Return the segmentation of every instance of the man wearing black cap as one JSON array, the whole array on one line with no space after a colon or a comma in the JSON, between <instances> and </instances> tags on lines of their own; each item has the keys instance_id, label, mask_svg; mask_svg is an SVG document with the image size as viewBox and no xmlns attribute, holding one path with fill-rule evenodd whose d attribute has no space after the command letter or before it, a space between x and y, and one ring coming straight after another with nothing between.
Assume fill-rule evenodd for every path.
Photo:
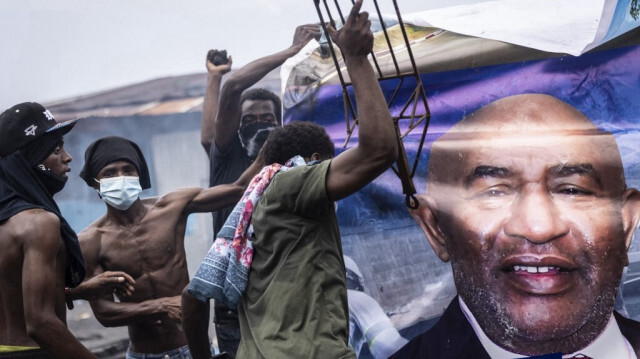
<instances>
[{"instance_id":1,"label":"man wearing black cap","mask_svg":"<svg viewBox=\"0 0 640 359\"><path fill-rule=\"evenodd\" d=\"M236 203L242 195L249 181L261 167L261 156L236 182L209 188L182 188L160 197L142 199L138 196L142 190L151 187L149 172L143 155L135 143L120 137L106 137L93 142L85 151L85 163L80 175L88 185L96 189L107 205L107 213L81 232L79 236L87 263L87 272L90 276L97 275L107 270L122 270L132 275L136 282L136 290L130 298L123 298L116 292L117 302L112 293L90 302L97 319L105 326L128 326L131 342L126 358L137 358L190 357L185 337L181 329L181 291L189 282L184 243L185 230L188 215L195 212L210 212Z\"/></svg>"},{"instance_id":2,"label":"man wearing black cap","mask_svg":"<svg viewBox=\"0 0 640 359\"><path fill-rule=\"evenodd\" d=\"M71 122L57 124L51 113L39 104L31 102L16 105L0 114L0 211L0 314L0 358L95 358L92 354L76 340L66 327L65 289L77 287L85 277L85 265L76 235L61 214L52 196L64 187L71 158L64 148L63 136L72 128Z\"/></svg>"}]
</instances>

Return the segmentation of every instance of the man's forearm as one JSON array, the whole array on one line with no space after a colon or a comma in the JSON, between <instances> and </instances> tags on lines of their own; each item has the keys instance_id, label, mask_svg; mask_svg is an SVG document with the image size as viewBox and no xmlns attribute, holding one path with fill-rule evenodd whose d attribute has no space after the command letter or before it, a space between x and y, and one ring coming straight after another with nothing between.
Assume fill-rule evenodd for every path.
<instances>
[{"instance_id":1,"label":"man's forearm","mask_svg":"<svg viewBox=\"0 0 640 359\"><path fill-rule=\"evenodd\" d=\"M244 66L235 72L228 80L233 86L236 86L236 91L243 91L256 83L273 70L284 63L288 58L293 56L303 48L295 45L276 53L264 57L253 61Z\"/></svg>"},{"instance_id":2,"label":"man's forearm","mask_svg":"<svg viewBox=\"0 0 640 359\"><path fill-rule=\"evenodd\" d=\"M65 299L70 307L71 301L80 299L89 300L99 299L106 295L111 296L114 292L120 296L129 297L135 290L135 280L127 273L120 271L106 271L98 274L87 279L75 288L65 288ZM85 259L90 257L85 256Z\"/></svg>"},{"instance_id":3,"label":"man's forearm","mask_svg":"<svg viewBox=\"0 0 640 359\"><path fill-rule=\"evenodd\" d=\"M191 354L194 359L207 359L211 357L208 334L209 312L209 303L200 301L190 294L185 287L182 296L182 319L184 331Z\"/></svg>"},{"instance_id":4,"label":"man's forearm","mask_svg":"<svg viewBox=\"0 0 640 359\"><path fill-rule=\"evenodd\" d=\"M239 128L241 118L240 103L240 97L244 91L255 84L270 72L275 69L300 50L299 46L292 46L284 50L279 52L254 61L235 71L227 80L222 88L220 98L218 114L216 115L214 125L214 134L213 138L219 150L224 151L231 142Z\"/></svg>"},{"instance_id":5,"label":"man's forearm","mask_svg":"<svg viewBox=\"0 0 640 359\"><path fill-rule=\"evenodd\" d=\"M357 0L351 10L349 16L341 29L336 31L331 25L329 31L331 37L340 48L344 56L344 60L353 86L356 99L358 126L358 145L351 149L336 156L331 163L326 182L327 193L332 202L341 199L355 192L373 180L391 166L396 159L398 149L394 125L388 110L387 105L372 67L368 60L368 55L373 49L373 35L370 29L371 23L368 19L368 12L360 12L363 0Z\"/></svg>"},{"instance_id":6,"label":"man's forearm","mask_svg":"<svg viewBox=\"0 0 640 359\"><path fill-rule=\"evenodd\" d=\"M115 302L103 299L99 299L90 302L93 311L98 321L105 327L110 327L127 326L131 324L164 318L166 314L164 307L157 298L137 303L133 302Z\"/></svg>"},{"instance_id":7,"label":"man's forearm","mask_svg":"<svg viewBox=\"0 0 640 359\"><path fill-rule=\"evenodd\" d=\"M241 92L245 89L251 86L264 77L268 73L282 64L289 58L293 56L301 50L310 40L319 38L321 33L319 24L307 24L298 26L295 31L293 41L291 46L281 51L254 61L248 64L234 74L233 79L234 84Z\"/></svg>"},{"instance_id":8,"label":"man's forearm","mask_svg":"<svg viewBox=\"0 0 640 359\"><path fill-rule=\"evenodd\" d=\"M220 94L220 86L223 74L219 73L209 73L207 79L207 87L204 100L203 107L201 129L201 143L208 156L210 155L210 150L214 134L214 124L218 109L218 102Z\"/></svg>"},{"instance_id":9,"label":"man's forearm","mask_svg":"<svg viewBox=\"0 0 640 359\"><path fill-rule=\"evenodd\" d=\"M27 320L27 329L29 334L48 355L53 358L78 359L91 359L95 358L69 331L62 321L52 315L48 317L46 315L42 315L34 321Z\"/></svg>"},{"instance_id":10,"label":"man's forearm","mask_svg":"<svg viewBox=\"0 0 640 359\"><path fill-rule=\"evenodd\" d=\"M397 145L395 129L383 94L374 71L366 56L346 57L345 62L354 90L358 112L358 134L359 142L358 147L371 156L379 155L383 157L391 157L394 161L397 156Z\"/></svg>"},{"instance_id":11,"label":"man's forearm","mask_svg":"<svg viewBox=\"0 0 640 359\"><path fill-rule=\"evenodd\" d=\"M312 39L318 39L321 34L320 28L318 24L308 24L298 26L295 31L292 45L285 49L273 54L251 62L235 72L227 81L222 89L219 106L219 110L215 120L214 133L214 140L219 150L224 151L231 142L231 138L236 135L239 127L241 113L240 110L240 97L243 91L256 83L271 71L281 65L290 57L297 53Z\"/></svg>"}]
</instances>

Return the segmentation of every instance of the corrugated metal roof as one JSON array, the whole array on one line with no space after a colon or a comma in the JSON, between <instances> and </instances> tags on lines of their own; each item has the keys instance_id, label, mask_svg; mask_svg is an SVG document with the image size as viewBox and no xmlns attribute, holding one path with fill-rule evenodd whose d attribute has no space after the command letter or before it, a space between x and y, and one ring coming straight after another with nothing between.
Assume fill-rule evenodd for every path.
<instances>
[{"instance_id":1,"label":"corrugated metal roof","mask_svg":"<svg viewBox=\"0 0 640 359\"><path fill-rule=\"evenodd\" d=\"M166 77L77 97L45 105L55 115L58 122L83 117L116 117L165 115L177 113L196 112L201 112L205 91L207 73ZM254 86L264 87L277 93L280 91L279 69L275 69ZM226 75L223 80L230 76Z\"/></svg>"}]
</instances>

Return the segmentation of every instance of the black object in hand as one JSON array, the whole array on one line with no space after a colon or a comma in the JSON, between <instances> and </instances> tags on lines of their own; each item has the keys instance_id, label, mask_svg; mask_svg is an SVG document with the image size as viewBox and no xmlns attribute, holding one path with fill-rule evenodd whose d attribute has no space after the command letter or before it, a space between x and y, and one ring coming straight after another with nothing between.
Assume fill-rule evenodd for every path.
<instances>
[{"instance_id":1,"label":"black object in hand","mask_svg":"<svg viewBox=\"0 0 640 359\"><path fill-rule=\"evenodd\" d=\"M207 55L208 60L216 66L223 64L227 64L228 62L228 58L226 50L210 50Z\"/></svg>"}]
</instances>

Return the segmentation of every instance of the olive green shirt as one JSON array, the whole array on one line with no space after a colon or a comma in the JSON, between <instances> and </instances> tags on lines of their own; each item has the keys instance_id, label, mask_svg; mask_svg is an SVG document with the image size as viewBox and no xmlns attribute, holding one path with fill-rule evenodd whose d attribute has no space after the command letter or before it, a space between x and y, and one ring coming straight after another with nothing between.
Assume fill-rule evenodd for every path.
<instances>
[{"instance_id":1,"label":"olive green shirt","mask_svg":"<svg viewBox=\"0 0 640 359\"><path fill-rule=\"evenodd\" d=\"M348 310L345 271L341 242L333 203L327 197L325 182L330 160L315 165L300 166L277 174L260 199L253 214L254 238L254 255L249 274L247 289L238 307L242 340L237 355L237 359L272 358L325 358L330 359L355 358L355 354L348 346Z\"/></svg>"}]
</instances>

